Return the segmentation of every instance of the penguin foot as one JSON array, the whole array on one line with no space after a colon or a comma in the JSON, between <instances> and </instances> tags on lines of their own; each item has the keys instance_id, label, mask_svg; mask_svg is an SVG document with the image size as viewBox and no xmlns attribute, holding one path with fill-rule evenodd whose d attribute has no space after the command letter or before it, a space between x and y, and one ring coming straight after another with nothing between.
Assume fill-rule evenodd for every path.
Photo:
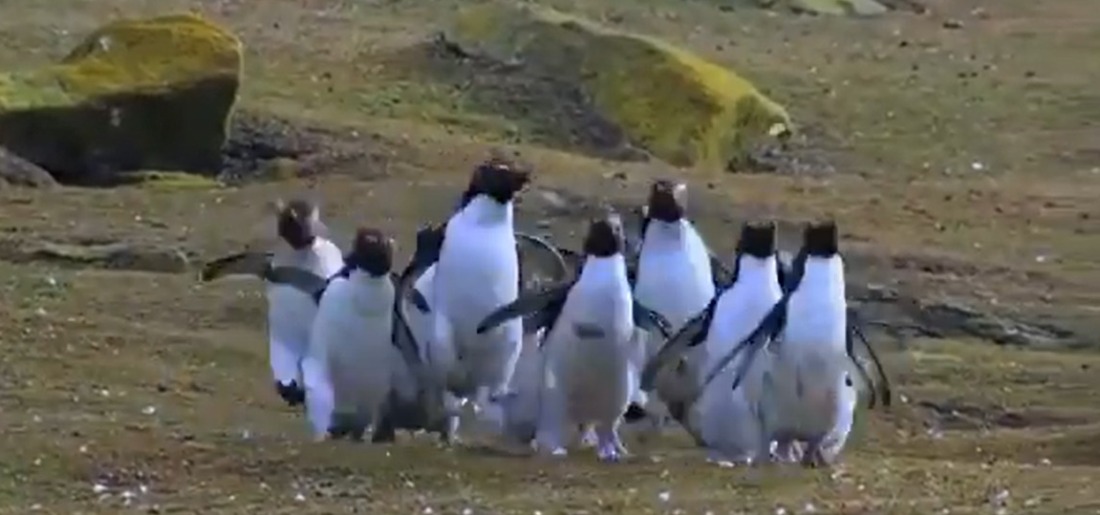
<instances>
[{"instance_id":1,"label":"penguin foot","mask_svg":"<svg viewBox=\"0 0 1100 515\"><path fill-rule=\"evenodd\" d=\"M599 460L605 462L619 462L623 457L623 453L620 452L619 447L614 441L601 444L598 453Z\"/></svg>"},{"instance_id":2,"label":"penguin foot","mask_svg":"<svg viewBox=\"0 0 1100 515\"><path fill-rule=\"evenodd\" d=\"M290 407L295 407L304 404L305 400L305 390L300 386L296 380L292 380L285 384L280 381L276 381L274 385L277 393Z\"/></svg>"},{"instance_id":3,"label":"penguin foot","mask_svg":"<svg viewBox=\"0 0 1100 515\"><path fill-rule=\"evenodd\" d=\"M831 466L831 462L819 446L814 445L806 450L802 457L801 463L803 467L816 469L819 468L828 468Z\"/></svg>"},{"instance_id":4,"label":"penguin foot","mask_svg":"<svg viewBox=\"0 0 1100 515\"><path fill-rule=\"evenodd\" d=\"M735 462L727 457L724 453L714 450L708 450L706 459L707 463L714 464L721 468L735 468Z\"/></svg>"},{"instance_id":5,"label":"penguin foot","mask_svg":"<svg viewBox=\"0 0 1100 515\"><path fill-rule=\"evenodd\" d=\"M630 423L638 422L643 420L649 418L649 415L643 407L637 403L631 403L624 414L623 418L625 422Z\"/></svg>"},{"instance_id":6,"label":"penguin foot","mask_svg":"<svg viewBox=\"0 0 1100 515\"><path fill-rule=\"evenodd\" d=\"M366 425L353 414L341 413L332 414L332 416L327 433L328 438L334 440L338 440L346 437L352 441L361 442L366 431Z\"/></svg>"},{"instance_id":7,"label":"penguin foot","mask_svg":"<svg viewBox=\"0 0 1100 515\"><path fill-rule=\"evenodd\" d=\"M596 448L599 444L597 435L592 427L586 427L582 426L581 429L582 433L581 446L585 448Z\"/></svg>"},{"instance_id":8,"label":"penguin foot","mask_svg":"<svg viewBox=\"0 0 1100 515\"><path fill-rule=\"evenodd\" d=\"M440 442L446 446L455 446L459 444L460 440L458 435L458 431L460 420L458 416L450 416L444 421L442 430L440 433Z\"/></svg>"}]
</instances>

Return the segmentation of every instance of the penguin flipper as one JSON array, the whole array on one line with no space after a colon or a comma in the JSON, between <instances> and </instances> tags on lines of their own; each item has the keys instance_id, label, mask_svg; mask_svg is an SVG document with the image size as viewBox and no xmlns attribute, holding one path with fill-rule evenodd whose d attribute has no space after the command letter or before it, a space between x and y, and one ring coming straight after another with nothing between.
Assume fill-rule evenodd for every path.
<instances>
[{"instance_id":1,"label":"penguin flipper","mask_svg":"<svg viewBox=\"0 0 1100 515\"><path fill-rule=\"evenodd\" d=\"M854 308L848 307L847 314L846 346L849 358L854 362L863 379L870 385L874 384L859 360L855 357L854 340L858 339L866 349L876 369L876 372L880 379L879 385L879 393L882 397L882 403L884 407L890 407L892 403L892 391L888 377L875 351L869 342L862 328L864 324L862 318ZM874 406L875 395L873 389L869 408Z\"/></svg>"},{"instance_id":2,"label":"penguin flipper","mask_svg":"<svg viewBox=\"0 0 1100 515\"><path fill-rule=\"evenodd\" d=\"M517 239L517 252L519 252L520 259L524 260L522 251L519 247L520 242L526 242L530 245L536 248L544 251L550 255L553 261L554 272L550 274L551 280L558 282L566 280L569 270L564 257L559 249L545 239L537 236L517 231L515 235Z\"/></svg>"},{"instance_id":3,"label":"penguin flipper","mask_svg":"<svg viewBox=\"0 0 1100 515\"><path fill-rule=\"evenodd\" d=\"M720 361L716 367L710 371L704 384L710 383L741 351L749 353L741 361L735 372L731 390L736 390L744 377L754 362L758 354L768 342L773 340L779 332L785 321L787 304L790 295L783 297L764 318L756 328L724 357Z\"/></svg>"},{"instance_id":4,"label":"penguin flipper","mask_svg":"<svg viewBox=\"0 0 1100 515\"><path fill-rule=\"evenodd\" d=\"M252 250L236 253L212 260L204 265L200 271L199 280L203 282L209 282L228 275L250 275L262 277L263 272L268 268L273 255L272 253Z\"/></svg>"},{"instance_id":5,"label":"penguin flipper","mask_svg":"<svg viewBox=\"0 0 1100 515\"><path fill-rule=\"evenodd\" d=\"M429 268L437 262L440 256L445 235L446 223L438 225L429 225L418 230L413 255L409 262L398 276L397 286L398 298L406 299L419 311L425 315L431 312L430 304L424 294L415 288L409 287Z\"/></svg>"},{"instance_id":6,"label":"penguin flipper","mask_svg":"<svg viewBox=\"0 0 1100 515\"><path fill-rule=\"evenodd\" d=\"M557 299L550 302L544 308L524 317L524 335L536 334L539 330L545 329L547 334L559 318L567 296L563 295ZM539 344L545 343L545 338Z\"/></svg>"},{"instance_id":7,"label":"penguin flipper","mask_svg":"<svg viewBox=\"0 0 1100 515\"><path fill-rule=\"evenodd\" d=\"M477 334L483 334L509 320L515 318L529 315L545 308L553 302L558 301L563 301L573 284L571 283L550 288L541 292L521 296L516 300L499 308L488 315L483 321L479 323L476 330Z\"/></svg>"},{"instance_id":8,"label":"penguin flipper","mask_svg":"<svg viewBox=\"0 0 1100 515\"><path fill-rule=\"evenodd\" d=\"M632 307L635 324L642 329L651 332L659 332L663 338L667 339L671 337L671 324L664 316L653 310L642 305L635 299Z\"/></svg>"},{"instance_id":9,"label":"penguin flipper","mask_svg":"<svg viewBox=\"0 0 1100 515\"><path fill-rule=\"evenodd\" d=\"M704 310L684 324L676 334L669 338L653 358L647 362L641 375L640 383L642 391L651 391L658 372L665 366L687 349L705 341L713 315L718 296L715 296Z\"/></svg>"},{"instance_id":10,"label":"penguin flipper","mask_svg":"<svg viewBox=\"0 0 1100 515\"><path fill-rule=\"evenodd\" d=\"M733 273L712 251L708 250L709 258L711 267L712 279L717 289L721 290L732 283L733 277Z\"/></svg>"},{"instance_id":11,"label":"penguin flipper","mask_svg":"<svg viewBox=\"0 0 1100 515\"><path fill-rule=\"evenodd\" d=\"M395 294L393 309L392 343L396 346L405 360L411 366L420 364L420 346L406 318L400 302L401 298ZM390 277L394 285L396 291L401 277L392 273Z\"/></svg>"},{"instance_id":12,"label":"penguin flipper","mask_svg":"<svg viewBox=\"0 0 1100 515\"><path fill-rule=\"evenodd\" d=\"M297 267L282 266L274 267L268 266L262 274L263 279L271 283L290 286L312 297L318 303L321 296L328 285L329 280L313 273Z\"/></svg>"}]
</instances>

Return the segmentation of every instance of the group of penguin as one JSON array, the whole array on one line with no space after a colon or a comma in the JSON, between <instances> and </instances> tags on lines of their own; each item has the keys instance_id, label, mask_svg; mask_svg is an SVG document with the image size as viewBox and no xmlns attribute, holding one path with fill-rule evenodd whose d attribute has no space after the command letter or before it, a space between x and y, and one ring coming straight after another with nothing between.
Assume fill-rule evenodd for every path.
<instances>
[{"instance_id":1,"label":"group of penguin","mask_svg":"<svg viewBox=\"0 0 1100 515\"><path fill-rule=\"evenodd\" d=\"M317 206L301 199L274 205L281 248L267 253L245 252L210 262L203 270L204 281L235 273L258 274L267 284L271 368L279 396L291 406L303 405L315 439L363 439L369 428L372 442L394 442L397 429L434 432L448 445L457 442L460 416L471 403L477 426L506 443L528 446L543 454L563 456L579 436L606 462L628 455L619 433L625 423L660 429L668 417L678 422L713 461L736 463L791 461L812 467L832 463L848 439L861 388L889 406L890 390L886 375L845 300L844 268L835 222L806 224L799 253L792 259L777 252L777 228L773 222L742 224L731 271L714 256L685 214L686 185L661 179L652 183L637 243L629 246L621 216L610 209L589 223L580 253L559 248L538 237L514 231L514 200L530 181L530 173L495 158L476 167L456 209L445 223L420 229L411 261L400 272L394 268L394 240L376 228L359 228L346 255L326 237ZM525 267L536 267L553 281L547 288L524 288ZM876 368L874 380L854 349L861 343Z\"/></svg>"}]
</instances>

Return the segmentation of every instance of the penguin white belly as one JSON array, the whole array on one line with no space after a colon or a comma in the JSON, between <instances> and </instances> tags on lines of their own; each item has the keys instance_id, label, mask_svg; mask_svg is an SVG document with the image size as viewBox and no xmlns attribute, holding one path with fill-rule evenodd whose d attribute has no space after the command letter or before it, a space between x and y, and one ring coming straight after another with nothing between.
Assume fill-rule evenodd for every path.
<instances>
[{"instance_id":1,"label":"penguin white belly","mask_svg":"<svg viewBox=\"0 0 1100 515\"><path fill-rule=\"evenodd\" d=\"M720 372L712 370L718 361L751 333L780 299L782 294L773 280L760 285L738 284L718 301L710 332L700 351L692 356L702 366L698 379L702 380L712 373L716 373L714 380L704 386L697 406L701 437L711 450L731 461L754 461L762 458L761 452L766 449L770 439L764 432L756 413L756 404L759 400L759 381L761 370L768 365L766 359L757 362L737 390L730 390L737 369L745 354L740 354Z\"/></svg>"},{"instance_id":2,"label":"penguin white belly","mask_svg":"<svg viewBox=\"0 0 1100 515\"><path fill-rule=\"evenodd\" d=\"M666 251L656 250L643 253L639 262L638 279L633 293L640 303L664 316L669 322L674 332L705 308L715 293L715 288L711 278L709 262L698 263L690 249L671 249Z\"/></svg>"},{"instance_id":3,"label":"penguin white belly","mask_svg":"<svg viewBox=\"0 0 1100 515\"><path fill-rule=\"evenodd\" d=\"M405 318L414 337L421 345L419 349L421 360L428 360L427 346L432 339L433 312L423 313L412 304L406 297L401 301ZM428 303L431 309L431 293L434 286L434 280L436 268L434 264L426 269L414 283L412 287L420 293Z\"/></svg>"},{"instance_id":4,"label":"penguin white belly","mask_svg":"<svg viewBox=\"0 0 1100 515\"><path fill-rule=\"evenodd\" d=\"M336 410L341 413L356 414L362 417L373 417L394 386L397 373L406 368L392 342L392 303L393 289L387 278L384 284L376 284L357 292L350 280L338 279L330 285L322 300L314 332L315 344L323 349L333 385Z\"/></svg>"},{"instance_id":5,"label":"penguin white belly","mask_svg":"<svg viewBox=\"0 0 1100 515\"><path fill-rule=\"evenodd\" d=\"M309 341L312 324L317 312L317 307L313 299L308 295L287 285L273 285L267 286L269 340L271 369L275 379L284 384L296 381L301 384L301 362L309 347Z\"/></svg>"},{"instance_id":6,"label":"penguin white belly","mask_svg":"<svg viewBox=\"0 0 1100 515\"><path fill-rule=\"evenodd\" d=\"M562 395L561 400L565 404L564 414L572 424L608 424L625 412L630 396L637 387L636 372L631 362L633 351L630 347L634 330L630 296L625 287L617 288L613 285L588 289L580 285L575 286L564 306L561 317L550 333L546 346L548 358L548 377L553 377L553 387ZM591 330L590 336L580 334Z\"/></svg>"},{"instance_id":7,"label":"penguin white belly","mask_svg":"<svg viewBox=\"0 0 1100 515\"><path fill-rule=\"evenodd\" d=\"M770 416L777 438L791 438L808 441L822 440L845 422L849 425L855 402L848 402L850 389L854 394L845 347L845 314L843 305L803 302L793 295L788 310L788 322L770 354L769 374L766 385Z\"/></svg>"},{"instance_id":8,"label":"penguin white belly","mask_svg":"<svg viewBox=\"0 0 1100 515\"><path fill-rule=\"evenodd\" d=\"M732 392L729 387L732 382L732 368L728 368L704 389L693 410L691 421L697 425L698 435L708 449L711 458L722 461L749 463L757 461L766 455L769 440L757 417L755 407L742 387Z\"/></svg>"},{"instance_id":9,"label":"penguin white belly","mask_svg":"<svg viewBox=\"0 0 1100 515\"><path fill-rule=\"evenodd\" d=\"M445 368L457 367L458 376L471 388L503 389L509 382L521 349L522 319L509 320L497 328L481 335L476 334L476 325L497 308L516 300L518 293L518 267L515 238L510 227L472 228L453 234L449 225L445 253L437 264L433 282L432 307L435 313L432 350L454 353L444 359ZM448 376L455 371L447 370Z\"/></svg>"},{"instance_id":10,"label":"penguin white belly","mask_svg":"<svg viewBox=\"0 0 1100 515\"><path fill-rule=\"evenodd\" d=\"M309 348L309 336L318 307L311 297L290 286L269 284L267 288L269 340L269 353L273 375L276 381L285 384L295 381L302 383L302 361ZM303 251L287 251L276 253L272 266L291 266L303 269L324 278L333 277L343 266L343 259L339 249L329 239L317 238L311 248Z\"/></svg>"}]
</instances>

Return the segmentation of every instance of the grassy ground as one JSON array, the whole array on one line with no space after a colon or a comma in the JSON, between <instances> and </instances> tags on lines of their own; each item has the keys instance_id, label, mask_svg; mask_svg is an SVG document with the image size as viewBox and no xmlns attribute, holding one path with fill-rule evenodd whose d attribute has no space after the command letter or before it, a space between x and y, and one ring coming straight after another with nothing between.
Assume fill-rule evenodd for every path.
<instances>
[{"instance_id":1,"label":"grassy ground","mask_svg":"<svg viewBox=\"0 0 1100 515\"><path fill-rule=\"evenodd\" d=\"M536 88L516 97L508 87L462 90L471 73L435 58L423 43L458 2L437 0L250 3L241 1L5 0L0 6L0 67L32 66L60 56L86 32L112 17L195 7L235 28L248 45L244 107L352 134L381 159L351 165L342 174L217 190L122 188L111 191L1 192L0 235L15 239L126 239L178 245L207 258L237 248L263 234L262 203L278 195L314 189L337 227L370 222L394 232L404 244L419 221L444 214L470 167L493 145L519 148L539 169L538 186L595 198L638 199L650 177L677 173L691 180L697 217L714 247L729 252L735 223L752 216L795 222L829 214L840 221L849 248L863 256L856 280L888 283L921 298L959 298L980 308L1046 320L1094 342L1100 323L1100 268L1097 264L1100 175L1098 66L1089 66L1100 43L1100 13L1089 0L929 2L930 15L895 14L878 20L800 18L748 10L720 11L712 1L543 1L675 41L739 70L788 107L807 135L801 144L837 169L829 176L720 175L666 169L656 163L611 163L568 152L567 130L525 112L559 105ZM917 341L887 359L908 402L887 413L873 413L842 464L832 473L782 469L728 470L707 465L679 434L632 447L638 456L631 463L604 467L582 452L562 464L499 456L472 448L441 452L425 441L387 448L308 445L301 416L281 406L269 388L259 285L234 281L200 287L189 277L0 262L0 512L118 513L121 506L164 513L409 513L562 512L801 513L811 506L819 513L997 513L1100 513L1100 378L1100 356L1091 350L1013 349L978 341ZM577 217L551 220L553 233L576 242ZM528 226L543 216L531 195L520 221Z\"/></svg>"}]
</instances>

